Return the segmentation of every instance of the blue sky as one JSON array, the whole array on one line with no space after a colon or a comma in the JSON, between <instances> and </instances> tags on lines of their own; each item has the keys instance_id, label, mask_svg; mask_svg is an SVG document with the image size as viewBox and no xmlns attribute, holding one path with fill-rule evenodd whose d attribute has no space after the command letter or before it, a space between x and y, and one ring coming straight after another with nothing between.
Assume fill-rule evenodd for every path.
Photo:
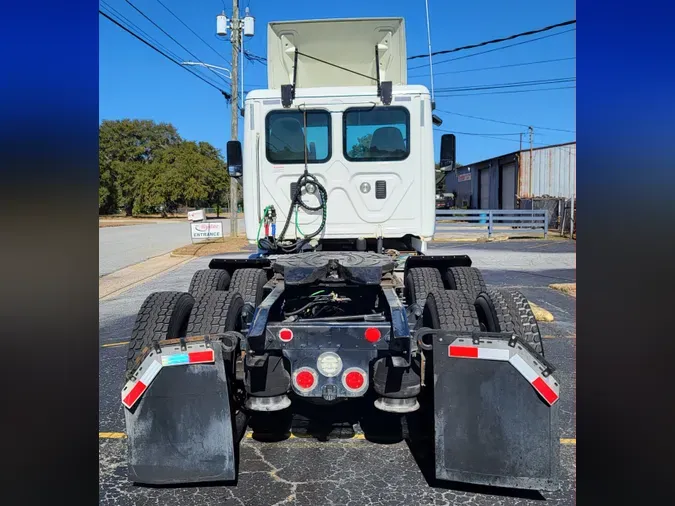
<instances>
[{"instance_id":1,"label":"blue sky","mask_svg":"<svg viewBox=\"0 0 675 506\"><path fill-rule=\"evenodd\" d=\"M99 119L139 118L173 123L185 139L208 141L223 151L230 136L230 113L228 105L220 93L142 43L103 17L99 15ZM536 145L554 144L576 140L576 88L522 93L498 93L509 89L486 90L493 94L446 97L437 96L436 108L457 114L437 113L444 120L443 129L480 135L457 134L458 162L466 164L519 149L519 132L526 132L527 128L469 118L465 115L534 126ZM434 57L435 88L474 86L571 77L576 77L576 59L479 71L473 69L576 57L576 31L505 49L445 63L437 62L576 28L576 24L536 35L482 48ZM577 18L573 0L559 0L555 2L479 0L471 2L451 2L444 0L429 0L433 51L473 44ZM266 24L271 21L330 18L400 16L405 18L408 56L427 53L425 5L423 0L385 0L325 2L313 1L288 3L258 0L240 0L241 11L248 5L256 21L256 36L246 39L245 48L255 54L266 57ZM198 2L160 1L229 61L231 54L231 45L215 36L216 16L224 9L231 16L231 0L202 0ZM230 67L226 61L192 33L156 0L130 0L133 4L201 60L209 64ZM125 0L102 0L99 8L117 17L121 14L183 60L196 59L144 18ZM266 66L246 61L245 89L264 87L266 80ZM428 63L428 59L409 60L408 83L430 85L428 66L417 70L410 67ZM538 86L529 89L574 86L573 82ZM435 133L435 150L439 148L441 131ZM537 127L569 130L565 133ZM223 88L228 89L227 81L219 81ZM218 81L216 76L207 71L206 75Z\"/></svg>"}]
</instances>

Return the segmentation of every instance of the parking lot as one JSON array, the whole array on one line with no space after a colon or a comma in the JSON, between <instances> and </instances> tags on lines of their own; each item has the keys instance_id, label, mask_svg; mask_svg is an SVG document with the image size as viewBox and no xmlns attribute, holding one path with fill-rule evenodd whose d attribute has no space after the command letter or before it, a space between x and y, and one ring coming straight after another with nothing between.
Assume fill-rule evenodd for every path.
<instances>
[{"instance_id":1,"label":"parking lot","mask_svg":"<svg viewBox=\"0 0 675 506\"><path fill-rule=\"evenodd\" d=\"M241 445L239 479L236 486L150 487L132 486L126 478L126 441L124 437L124 416L120 398L126 352L126 346L137 311L146 296L153 291L187 290L193 272L208 265L209 258L196 259L113 298L100 301L100 382L99 386L100 504L121 505L169 504L176 505L309 505L328 504L356 506L372 505L535 504L545 498L550 505L574 505L576 436L575 431L575 299L548 287L551 283L575 282L575 243L562 240L514 240L488 243L435 243L428 254L467 254L481 270L488 285L517 288L530 300L553 315L554 322L540 322L546 357L557 368L556 377L561 384L560 429L562 486L559 491L544 495L475 487L458 487L434 482L427 471L430 455L420 455L403 440L390 440L385 443L371 441L359 429L342 431L345 437L320 441L314 438L296 437L273 443L260 442L247 435Z\"/></svg>"}]
</instances>

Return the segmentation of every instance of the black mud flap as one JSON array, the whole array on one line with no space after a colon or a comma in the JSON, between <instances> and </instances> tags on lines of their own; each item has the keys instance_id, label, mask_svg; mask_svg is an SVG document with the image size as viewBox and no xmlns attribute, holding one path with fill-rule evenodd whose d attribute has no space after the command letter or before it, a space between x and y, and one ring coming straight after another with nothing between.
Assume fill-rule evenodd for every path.
<instances>
[{"instance_id":1,"label":"black mud flap","mask_svg":"<svg viewBox=\"0 0 675 506\"><path fill-rule=\"evenodd\" d=\"M129 479L135 483L157 485L228 481L236 480L235 451L228 385L220 344L214 341L213 362L197 364L181 363L181 354L161 353L150 357L144 362L145 370L154 367L158 369L149 385L131 409L124 408L127 428L129 457ZM153 366L152 358L155 364L162 364L161 359L166 360L163 367Z\"/></svg>"},{"instance_id":2,"label":"black mud flap","mask_svg":"<svg viewBox=\"0 0 675 506\"><path fill-rule=\"evenodd\" d=\"M550 366L530 348L515 339L474 334L473 338L463 334L446 332L433 335L434 405L435 437L435 469L436 479L490 486L549 491L558 490L559 449L558 408L559 384L550 374Z\"/></svg>"}]
</instances>

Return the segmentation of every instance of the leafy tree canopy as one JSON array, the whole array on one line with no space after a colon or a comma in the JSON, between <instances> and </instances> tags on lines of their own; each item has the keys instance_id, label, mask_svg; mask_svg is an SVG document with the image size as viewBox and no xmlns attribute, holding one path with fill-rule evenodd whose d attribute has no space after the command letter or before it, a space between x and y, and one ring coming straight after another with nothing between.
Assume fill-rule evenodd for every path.
<instances>
[{"instance_id":1,"label":"leafy tree canopy","mask_svg":"<svg viewBox=\"0 0 675 506\"><path fill-rule=\"evenodd\" d=\"M223 158L219 150L206 142L195 142L182 139L173 125L146 120L104 120L99 127L99 212L103 214L114 213L121 209L128 215L142 213L161 212L163 216L181 206L200 207L219 207L223 205L229 188L229 178Z\"/></svg>"}]
</instances>

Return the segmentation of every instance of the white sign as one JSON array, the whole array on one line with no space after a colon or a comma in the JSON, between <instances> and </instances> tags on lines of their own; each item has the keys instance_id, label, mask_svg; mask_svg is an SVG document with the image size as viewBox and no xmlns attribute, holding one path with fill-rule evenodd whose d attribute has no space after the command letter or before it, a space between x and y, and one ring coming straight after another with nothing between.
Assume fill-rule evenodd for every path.
<instances>
[{"instance_id":1,"label":"white sign","mask_svg":"<svg viewBox=\"0 0 675 506\"><path fill-rule=\"evenodd\" d=\"M188 219L191 221L203 221L205 218L205 212L202 208L202 210L197 210L188 212Z\"/></svg>"},{"instance_id":2,"label":"white sign","mask_svg":"<svg viewBox=\"0 0 675 506\"><path fill-rule=\"evenodd\" d=\"M218 221L214 222L192 223L191 226L191 233L192 239L199 239L222 238L223 234L222 222Z\"/></svg>"}]
</instances>

